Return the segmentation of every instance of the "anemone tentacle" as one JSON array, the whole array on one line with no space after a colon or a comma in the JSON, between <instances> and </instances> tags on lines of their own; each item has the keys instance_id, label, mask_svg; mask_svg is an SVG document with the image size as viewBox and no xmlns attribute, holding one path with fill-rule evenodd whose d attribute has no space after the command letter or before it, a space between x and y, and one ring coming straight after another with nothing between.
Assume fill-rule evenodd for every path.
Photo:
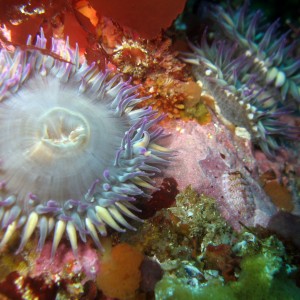
<instances>
[{"instance_id":1,"label":"anemone tentacle","mask_svg":"<svg viewBox=\"0 0 300 300\"><path fill-rule=\"evenodd\" d=\"M259 145L269 158L273 158L282 145L284 146L286 140L299 140L300 134L300 129L296 127L285 124L279 120L282 115L294 112L287 107L280 107L271 92L266 90L257 79L256 73L253 73L251 59L248 55L239 51L237 44L232 44L224 40L214 40L211 45L208 44L205 31L199 45L190 43L191 53L184 53L182 57L184 61L193 65L193 73L196 79L203 83L203 88L214 95L219 109L222 116L233 124L237 126L246 128L251 135L253 142Z\"/></svg>"},{"instance_id":2,"label":"anemone tentacle","mask_svg":"<svg viewBox=\"0 0 300 300\"><path fill-rule=\"evenodd\" d=\"M75 51L71 49L68 42L52 40L52 55L45 55L37 48L46 49L46 39L42 32L37 38L35 46L24 50L17 48L12 54L3 48L0 52L0 131L1 185L0 216L2 236L0 250L5 247L15 231L22 230L21 240L17 253L22 250L35 231L39 231L38 251L42 249L48 236L53 232L52 258L64 234L68 237L75 256L78 255L78 234L83 243L89 235L98 248L102 248L99 237L107 234L107 226L121 232L135 229L123 216L129 219L140 220L133 212L137 210L133 204L136 196L149 197L151 190L155 189L152 177L169 163L170 151L159 144L159 139L164 137L163 131L158 124L163 117L158 115L150 108L135 109L135 105L146 99L137 95L138 87L132 86L118 75L114 75L107 69L101 73L94 64L89 65L81 60L77 45ZM31 36L26 43L31 46Z\"/></svg>"},{"instance_id":3,"label":"anemone tentacle","mask_svg":"<svg viewBox=\"0 0 300 300\"><path fill-rule=\"evenodd\" d=\"M300 44L296 39L293 43L287 44L288 31L282 35L278 29L279 25L279 20L274 21L272 24L268 24L264 21L262 12L258 10L253 13L249 12L249 1L246 1L239 9L233 10L230 6L225 9L221 6L217 5L212 5L209 11L211 18L216 22L214 23L222 29L217 32L221 32L233 42L238 43L240 53L245 53L251 60L251 72L256 73L261 85L268 84L279 90L280 96L284 102L287 98L296 100L296 102L300 102L300 58L293 58L292 54L296 46Z\"/></svg>"}]
</instances>

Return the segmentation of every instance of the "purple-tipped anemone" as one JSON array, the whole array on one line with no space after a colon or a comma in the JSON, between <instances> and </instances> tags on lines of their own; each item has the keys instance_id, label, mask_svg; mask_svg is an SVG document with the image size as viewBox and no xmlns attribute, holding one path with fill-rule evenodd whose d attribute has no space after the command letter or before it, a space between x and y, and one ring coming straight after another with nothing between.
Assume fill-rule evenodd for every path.
<instances>
[{"instance_id":1,"label":"purple-tipped anemone","mask_svg":"<svg viewBox=\"0 0 300 300\"><path fill-rule=\"evenodd\" d=\"M37 38L36 46L24 51L17 48L12 54L3 49L0 53L0 129L1 189L0 216L2 235L0 250L6 246L14 232L22 230L20 244L17 253L21 251L35 231L39 231L38 250L42 249L48 236L53 232L52 258L64 234L69 238L74 255L77 256L78 234L84 243L89 235L94 241L98 248L102 249L99 237L107 234L107 225L120 233L127 229L136 230L126 219L141 220L133 213L137 210L133 204L136 196L149 197L149 192L155 188L151 177L160 171L160 167L168 165L169 150L156 143L164 136L163 131L157 124L162 118L149 108L135 109L136 104L144 100L136 94L137 88L122 80L119 75L112 76L109 71L99 72L96 66L80 62L78 47L73 52L68 44L52 40L52 52L57 55L43 55L37 48L46 49L46 40L42 32ZM58 53L63 59L56 59Z\"/></svg>"},{"instance_id":2,"label":"purple-tipped anemone","mask_svg":"<svg viewBox=\"0 0 300 300\"><path fill-rule=\"evenodd\" d=\"M300 103L300 58L295 59L292 55L298 44L299 46L299 41L295 41L289 45L287 41L288 32L281 34L278 29L279 25L279 19L270 24L264 22L263 13L259 10L252 13L249 9L249 1L245 1L243 5L237 9L233 9L229 6L225 9L221 6L212 4L209 10L209 15L220 29L217 34L222 33L233 42L238 43L240 53L243 53L250 58L251 65L250 72L256 74L257 80L262 85L268 85L278 90L279 98L284 101L288 99L292 102Z\"/></svg>"},{"instance_id":3,"label":"purple-tipped anemone","mask_svg":"<svg viewBox=\"0 0 300 300\"><path fill-rule=\"evenodd\" d=\"M204 89L213 94L222 117L229 121L233 124L240 127L246 128L251 135L252 141L259 146L269 158L273 159L277 153L287 140L294 141L299 141L300 135L300 129L296 127L288 125L280 121L281 117L292 113L294 111L286 107L279 107L274 95L257 81L256 73L252 73L252 67L251 58L246 54L241 54L236 43L233 45L227 41L221 41L215 40L209 46L206 37L206 32L204 32L200 45L189 44L193 53L184 53L182 57L184 61L193 65L193 73L196 79L202 81Z\"/></svg>"}]
</instances>

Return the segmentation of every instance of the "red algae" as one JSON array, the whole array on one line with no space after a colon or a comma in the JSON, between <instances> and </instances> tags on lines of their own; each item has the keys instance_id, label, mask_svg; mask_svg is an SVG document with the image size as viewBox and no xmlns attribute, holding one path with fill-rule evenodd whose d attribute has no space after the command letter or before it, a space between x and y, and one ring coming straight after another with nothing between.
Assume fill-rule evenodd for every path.
<instances>
[{"instance_id":1,"label":"red algae","mask_svg":"<svg viewBox=\"0 0 300 300\"><path fill-rule=\"evenodd\" d=\"M79 44L80 49L82 52L88 47L89 43L87 37L95 34L95 25L94 27L92 16L89 19L87 12L83 10L82 6L88 7L88 1L67 1L61 0L56 1L44 0L40 1L36 0L28 2L27 0L16 0L12 1L1 1L0 24L5 25L11 32L11 39L13 43L26 46L25 45L28 34L34 37L40 32L40 28L43 28L44 33L48 40L52 37L60 39L65 39L68 35L71 45ZM77 4L81 2L81 6ZM1 40L4 38L0 36Z\"/></svg>"},{"instance_id":2,"label":"red algae","mask_svg":"<svg viewBox=\"0 0 300 300\"><path fill-rule=\"evenodd\" d=\"M101 1L95 0L90 0L91 5L96 9L98 13L112 19L121 25L126 26L135 31L142 37L149 39L157 37L161 32L161 30L170 27L173 21L183 10L186 0L142 0L144 1L136 0L129 0L127 1L119 0Z\"/></svg>"},{"instance_id":3,"label":"red algae","mask_svg":"<svg viewBox=\"0 0 300 300\"><path fill-rule=\"evenodd\" d=\"M173 178L164 178L162 183L161 184L160 189L152 194L152 197L148 202L142 203L140 207L142 211L139 215L140 218L147 219L153 217L157 211L160 211L161 209L170 207L175 201L175 199L179 191L177 187L178 186L176 180Z\"/></svg>"},{"instance_id":4,"label":"red algae","mask_svg":"<svg viewBox=\"0 0 300 300\"><path fill-rule=\"evenodd\" d=\"M0 299L6 299L23 300L26 293L26 299L38 299L40 300L55 299L58 289L58 284L52 283L46 284L43 278L39 278L23 277L17 272L12 272L7 276L5 280L0 283ZM4 298L5 295L8 298Z\"/></svg>"},{"instance_id":5,"label":"red algae","mask_svg":"<svg viewBox=\"0 0 300 300\"><path fill-rule=\"evenodd\" d=\"M234 274L235 268L239 267L239 265L240 259L235 257L234 256L231 249L231 246L225 244L221 244L216 246L212 245L208 245L206 249L205 260L205 268L208 269L215 269L220 271L226 282L227 281L236 281L237 279Z\"/></svg>"}]
</instances>

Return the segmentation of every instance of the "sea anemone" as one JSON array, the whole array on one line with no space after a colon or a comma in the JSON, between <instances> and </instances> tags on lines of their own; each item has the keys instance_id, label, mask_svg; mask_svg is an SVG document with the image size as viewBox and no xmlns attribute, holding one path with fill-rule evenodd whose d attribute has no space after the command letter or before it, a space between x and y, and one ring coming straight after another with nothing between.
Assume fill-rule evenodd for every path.
<instances>
[{"instance_id":1,"label":"sea anemone","mask_svg":"<svg viewBox=\"0 0 300 300\"><path fill-rule=\"evenodd\" d=\"M190 44L193 53L185 53L183 59L194 66L192 70L195 77L202 82L204 89L214 96L221 116L236 126L246 128L250 134L252 141L260 147L269 158L273 159L283 147L292 141L299 140L300 129L287 123L281 119L287 115L292 115L297 109L299 82L299 76L295 74L300 66L300 61L289 63L292 58L289 56L292 46L286 46L285 41L286 34L281 37L274 38L277 22L272 24L265 34L256 35L256 27L260 14L256 12L254 19L245 18L246 4L232 17L229 10L228 14L222 7L213 6L212 13L216 26L222 27L224 32L230 39L223 38L219 40L220 34L216 30L212 43L208 42L207 29L203 35L200 43ZM248 32L242 32L242 28L248 28ZM272 37L275 41L270 44Z\"/></svg>"},{"instance_id":2,"label":"sea anemone","mask_svg":"<svg viewBox=\"0 0 300 300\"><path fill-rule=\"evenodd\" d=\"M142 77L145 73L149 64L149 55L147 49L140 42L123 39L122 44L116 46L113 52L113 62L116 63L123 73L132 75L134 77Z\"/></svg>"},{"instance_id":3,"label":"sea anemone","mask_svg":"<svg viewBox=\"0 0 300 300\"><path fill-rule=\"evenodd\" d=\"M225 9L219 5L215 5L211 6L209 15L213 20L218 28L217 32L225 36L230 40L237 43L239 48L239 52L243 53L249 57L251 62L250 72L256 74L256 81L264 85L268 85L279 91L280 95L280 100L285 101L289 98L291 98L298 103L300 102L300 78L299 74L300 68L300 60L293 57L293 53L299 41L294 39L293 43L288 43L288 39L289 31L281 34L279 29L280 25L279 19L270 24L264 21L264 14L259 10L253 12L249 10L249 1L245 1L243 5L237 9L233 9L229 6Z\"/></svg>"},{"instance_id":4,"label":"sea anemone","mask_svg":"<svg viewBox=\"0 0 300 300\"><path fill-rule=\"evenodd\" d=\"M245 128L251 135L252 141L256 144L258 144L268 157L273 158L281 147L284 146L286 140L295 140L299 135L300 129L280 121L280 117L290 113L291 109L284 107L278 107L276 102L270 93L256 83L255 79L255 75L249 72L250 64L246 55L238 55L236 52L236 45L232 45L224 41L214 41L209 47L205 34L204 35L199 46L191 44L193 53L187 53L183 56L185 61L194 65L193 70L194 76L204 84L203 88L213 95L216 100L219 111L222 117L229 121L236 126Z\"/></svg>"},{"instance_id":5,"label":"sea anemone","mask_svg":"<svg viewBox=\"0 0 300 300\"><path fill-rule=\"evenodd\" d=\"M45 56L46 40L42 32L37 38L35 46L31 46L31 36L24 50L17 48L12 54L3 48L0 53L0 125L1 191L0 212L1 228L3 235L0 245L0 250L6 246L14 232L22 229L20 244L17 253L22 250L37 228L39 232L38 250L42 249L46 239L53 229L52 258L64 234L69 240L75 257L77 257L77 233L84 243L89 235L98 247L102 249L99 237L107 234L107 225L119 232L136 229L127 222L123 215L131 219L140 220L132 211L139 210L132 204L136 196L149 197L150 191L156 188L151 177L160 171L160 167L168 164L169 150L157 144L157 140L164 137L163 130L158 124L164 116L159 116L150 107L135 109L135 105L144 100L136 94L137 87L123 81L119 75L114 75L107 69L100 73L95 64L87 65L85 61L81 62L77 46L74 52L69 46L68 39L65 43L56 40L52 41L52 52Z\"/></svg>"}]
</instances>

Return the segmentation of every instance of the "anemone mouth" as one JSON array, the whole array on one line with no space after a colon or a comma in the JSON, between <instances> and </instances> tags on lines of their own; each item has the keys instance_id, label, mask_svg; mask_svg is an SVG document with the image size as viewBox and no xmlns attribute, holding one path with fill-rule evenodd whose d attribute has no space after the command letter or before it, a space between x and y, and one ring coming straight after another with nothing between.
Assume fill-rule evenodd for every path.
<instances>
[{"instance_id":1,"label":"anemone mouth","mask_svg":"<svg viewBox=\"0 0 300 300\"><path fill-rule=\"evenodd\" d=\"M41 146L46 149L41 152L49 152L46 150L57 152L61 155L67 155L71 154L69 150L75 151L82 146L88 142L90 132L90 128L88 122L83 115L77 113L73 111L66 109L63 107L55 107L49 111L44 114L41 118L39 126L40 126L39 140L40 140L37 147Z\"/></svg>"},{"instance_id":2,"label":"anemone mouth","mask_svg":"<svg viewBox=\"0 0 300 300\"><path fill-rule=\"evenodd\" d=\"M39 251L43 248L46 238L53 232L52 257L64 233L68 237L75 256L77 256L77 233L84 243L89 235L98 247L102 249L99 237L107 234L106 225L122 233L126 229L135 230L122 215L132 219L141 220L131 212L137 210L132 203L137 195L149 198L149 191L155 189L151 177L160 171L160 167L168 164L169 150L157 144L157 140L164 136L163 131L157 124L163 117L158 115L150 108L135 109L135 105L144 100L136 94L137 88L122 80L119 75L112 76L109 71L99 72L94 64L79 63L78 47L75 52L67 45L53 40L52 51L70 59L70 63L44 55L37 49L26 52L18 49L11 55L5 50L0 50L0 70L2 74L0 80L0 132L0 157L1 161L0 172L0 219L3 235L0 244L0 251L6 245L15 231L22 229L21 242L17 252L21 251L35 230L39 231ZM42 32L36 43L36 48L45 48L46 42Z\"/></svg>"}]
</instances>

